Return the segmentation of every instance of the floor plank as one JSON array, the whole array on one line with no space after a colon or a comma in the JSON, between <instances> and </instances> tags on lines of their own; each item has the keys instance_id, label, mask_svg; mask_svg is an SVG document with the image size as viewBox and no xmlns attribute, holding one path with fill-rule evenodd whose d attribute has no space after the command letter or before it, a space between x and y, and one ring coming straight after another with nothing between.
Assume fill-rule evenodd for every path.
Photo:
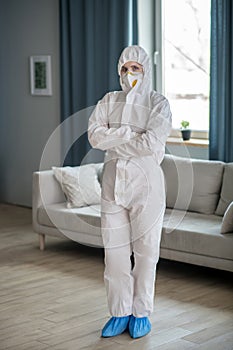
<instances>
[{"instance_id":1,"label":"floor plank","mask_svg":"<svg viewBox=\"0 0 233 350\"><path fill-rule=\"evenodd\" d=\"M132 340L127 332L117 337L105 339L100 338L101 329L109 317L106 298L106 294L103 278L104 265L103 258L103 250L82 246L69 240L59 239L50 237L46 238L46 251L40 251L38 245L38 236L32 231L31 216L31 209L12 205L0 204L0 235L1 239L0 252L0 350L74 350L101 350L152 350L188 350L233 350L233 286L231 273L164 260L160 260L157 271L155 302L155 311L151 316L152 330L149 335L141 339Z\"/></svg>"}]
</instances>

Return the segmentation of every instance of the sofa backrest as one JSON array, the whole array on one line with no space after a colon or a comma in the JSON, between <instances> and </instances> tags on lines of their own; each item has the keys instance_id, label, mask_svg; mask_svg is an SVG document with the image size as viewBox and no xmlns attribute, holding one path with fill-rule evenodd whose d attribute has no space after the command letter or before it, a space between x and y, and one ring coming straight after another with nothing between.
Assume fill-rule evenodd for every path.
<instances>
[{"instance_id":1,"label":"sofa backrest","mask_svg":"<svg viewBox=\"0 0 233 350\"><path fill-rule=\"evenodd\" d=\"M187 210L207 214L214 214L220 197L220 192L222 183L223 173L225 163L218 161L213 161L193 159L173 156L166 154L161 165L164 172L166 185L167 201L167 207L183 210Z\"/></svg>"},{"instance_id":2,"label":"sofa backrest","mask_svg":"<svg viewBox=\"0 0 233 350\"><path fill-rule=\"evenodd\" d=\"M233 201L233 163L226 163L224 169L224 171L222 185L220 196L220 198L215 214L220 215L224 215L225 212L230 203Z\"/></svg>"}]
</instances>

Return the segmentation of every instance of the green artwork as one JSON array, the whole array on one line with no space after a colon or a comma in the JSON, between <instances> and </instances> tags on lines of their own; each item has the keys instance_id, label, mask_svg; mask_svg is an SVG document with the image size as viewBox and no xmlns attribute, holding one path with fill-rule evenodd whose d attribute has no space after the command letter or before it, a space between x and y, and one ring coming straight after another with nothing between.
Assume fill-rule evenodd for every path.
<instances>
[{"instance_id":1,"label":"green artwork","mask_svg":"<svg viewBox=\"0 0 233 350\"><path fill-rule=\"evenodd\" d=\"M35 62L35 88L38 89L46 89L46 62Z\"/></svg>"}]
</instances>

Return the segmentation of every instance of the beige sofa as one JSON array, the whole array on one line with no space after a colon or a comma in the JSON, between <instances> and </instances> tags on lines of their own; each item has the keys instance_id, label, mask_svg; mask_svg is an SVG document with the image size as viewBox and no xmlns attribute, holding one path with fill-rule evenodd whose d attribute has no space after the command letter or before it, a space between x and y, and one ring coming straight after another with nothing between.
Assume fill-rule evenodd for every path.
<instances>
[{"instance_id":1,"label":"beige sofa","mask_svg":"<svg viewBox=\"0 0 233 350\"><path fill-rule=\"evenodd\" d=\"M163 226L160 255L163 258L230 271L233 271L233 204L233 163L228 163L190 159L165 155L162 165L165 177L167 194L167 206ZM33 227L35 232L39 234L40 240L40 250L45 249L45 235L64 236L82 244L97 247L103 247L100 226L100 204L96 204L77 208L67 208L66 198L52 170L33 172ZM227 227L227 234L220 231ZM227 215L225 214L228 207Z\"/></svg>"}]
</instances>

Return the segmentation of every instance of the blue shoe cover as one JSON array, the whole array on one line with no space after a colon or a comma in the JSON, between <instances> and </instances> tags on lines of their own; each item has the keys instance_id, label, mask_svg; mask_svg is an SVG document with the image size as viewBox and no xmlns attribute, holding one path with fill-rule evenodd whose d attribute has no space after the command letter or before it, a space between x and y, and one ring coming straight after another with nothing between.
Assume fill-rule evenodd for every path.
<instances>
[{"instance_id":1,"label":"blue shoe cover","mask_svg":"<svg viewBox=\"0 0 233 350\"><path fill-rule=\"evenodd\" d=\"M135 339L135 338L139 338L144 336L148 334L151 330L151 324L148 318L149 317L145 317L137 318L132 315L130 318L129 325L129 332L131 337Z\"/></svg>"},{"instance_id":2,"label":"blue shoe cover","mask_svg":"<svg viewBox=\"0 0 233 350\"><path fill-rule=\"evenodd\" d=\"M128 327L130 316L126 316L122 317L113 317L107 322L102 331L102 337L111 337L116 336L123 333Z\"/></svg>"}]
</instances>

